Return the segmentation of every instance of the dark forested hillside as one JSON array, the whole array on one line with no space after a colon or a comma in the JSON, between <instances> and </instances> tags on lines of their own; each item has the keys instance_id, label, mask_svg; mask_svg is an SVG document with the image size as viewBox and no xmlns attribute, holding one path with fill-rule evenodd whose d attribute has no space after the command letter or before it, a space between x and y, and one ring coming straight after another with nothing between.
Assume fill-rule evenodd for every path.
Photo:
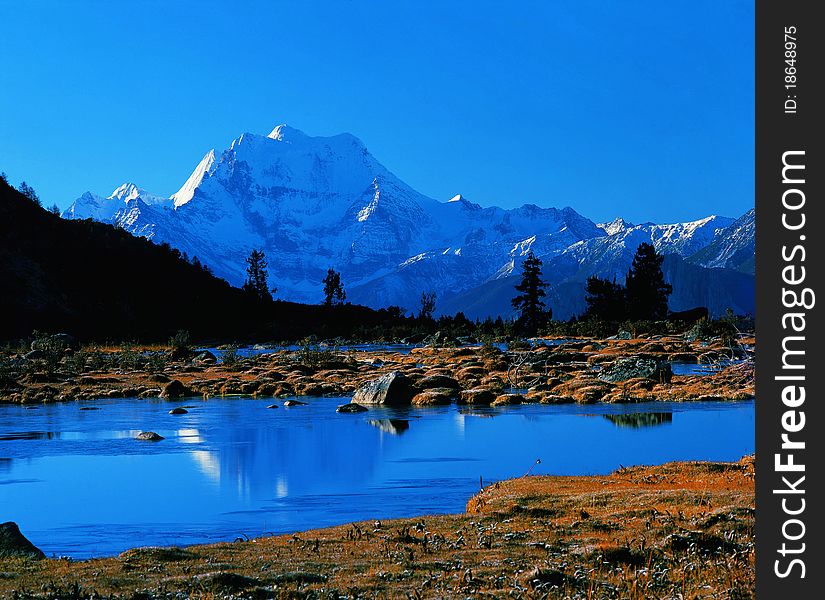
<instances>
[{"instance_id":1,"label":"dark forested hillside","mask_svg":"<svg viewBox=\"0 0 825 600\"><path fill-rule=\"evenodd\" d=\"M188 329L194 337L202 339L292 339L315 333L324 336L349 335L357 328L389 324L395 315L358 306L324 307L282 302L261 302L182 258L177 250L157 245L106 224L89 221L67 221L45 210L0 179L0 341L30 336L33 330L70 333L83 340L118 340L163 341L178 329Z\"/></svg>"}]
</instances>

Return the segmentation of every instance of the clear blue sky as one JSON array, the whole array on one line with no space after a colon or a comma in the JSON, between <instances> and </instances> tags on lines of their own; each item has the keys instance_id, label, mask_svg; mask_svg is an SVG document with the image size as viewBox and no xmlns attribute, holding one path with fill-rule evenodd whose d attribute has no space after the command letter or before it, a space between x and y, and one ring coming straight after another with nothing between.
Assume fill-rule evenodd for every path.
<instances>
[{"instance_id":1,"label":"clear blue sky","mask_svg":"<svg viewBox=\"0 0 825 600\"><path fill-rule=\"evenodd\" d=\"M349 131L361 138L380 161L419 191L444 201L458 192L483 205L514 206L529 202L545 206L571 206L596 221L620 215L635 221L672 221L696 218L712 213L737 216L753 206L753 1L634 1L578 0L523 2L380 1L274 2L0 1L0 167L15 184L25 178L47 203L64 207L87 189L107 195L119 184L128 180L166 196L176 191L208 149L223 149L243 131L265 133L282 121L315 136Z\"/></svg>"}]
</instances>

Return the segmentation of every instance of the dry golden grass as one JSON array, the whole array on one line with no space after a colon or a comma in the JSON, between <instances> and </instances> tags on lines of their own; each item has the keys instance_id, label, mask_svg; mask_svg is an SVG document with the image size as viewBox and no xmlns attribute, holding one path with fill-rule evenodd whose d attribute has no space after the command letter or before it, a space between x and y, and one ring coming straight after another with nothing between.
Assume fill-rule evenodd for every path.
<instances>
[{"instance_id":1,"label":"dry golden grass","mask_svg":"<svg viewBox=\"0 0 825 600\"><path fill-rule=\"evenodd\" d=\"M468 501L467 514L421 517L374 523L358 523L297 534L182 549L136 549L113 558L87 561L0 559L0 597L31 597L216 598L573 598L577 599L708 598L744 599L754 597L754 472L752 456L735 463L680 463L623 469L609 476L573 477L529 477L492 484Z\"/></svg>"}]
</instances>

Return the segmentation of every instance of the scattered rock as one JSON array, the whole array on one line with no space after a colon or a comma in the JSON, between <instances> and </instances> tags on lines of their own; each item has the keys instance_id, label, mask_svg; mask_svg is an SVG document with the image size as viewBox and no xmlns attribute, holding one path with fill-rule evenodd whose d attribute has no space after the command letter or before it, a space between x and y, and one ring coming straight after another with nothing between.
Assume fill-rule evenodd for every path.
<instances>
[{"instance_id":1,"label":"scattered rock","mask_svg":"<svg viewBox=\"0 0 825 600\"><path fill-rule=\"evenodd\" d=\"M357 403L352 402L350 403L337 406L336 412L343 413L356 413L365 412L369 410L367 408Z\"/></svg>"},{"instance_id":2,"label":"scattered rock","mask_svg":"<svg viewBox=\"0 0 825 600\"><path fill-rule=\"evenodd\" d=\"M409 405L415 393L411 380L399 371L393 371L381 377L363 385L356 390L353 396L352 402L362 404Z\"/></svg>"},{"instance_id":3,"label":"scattered rock","mask_svg":"<svg viewBox=\"0 0 825 600\"><path fill-rule=\"evenodd\" d=\"M304 406L308 404L307 403L296 400L287 400L283 402L283 406L286 407Z\"/></svg>"},{"instance_id":4,"label":"scattered rock","mask_svg":"<svg viewBox=\"0 0 825 600\"><path fill-rule=\"evenodd\" d=\"M525 400L521 394L509 393L507 394L502 394L496 397L494 401L492 402L492 406L513 405L522 404Z\"/></svg>"},{"instance_id":5,"label":"scattered rock","mask_svg":"<svg viewBox=\"0 0 825 600\"><path fill-rule=\"evenodd\" d=\"M185 408L179 407L171 410L170 410L168 414L173 415L187 414L189 412Z\"/></svg>"},{"instance_id":6,"label":"scattered rock","mask_svg":"<svg viewBox=\"0 0 825 600\"><path fill-rule=\"evenodd\" d=\"M611 366L607 367L600 375L601 380L611 382L619 382L634 378L642 377L654 380L661 383L670 383L672 376L672 371L669 363L664 361L650 358L630 357L624 357L616 360Z\"/></svg>"},{"instance_id":7,"label":"scattered rock","mask_svg":"<svg viewBox=\"0 0 825 600\"><path fill-rule=\"evenodd\" d=\"M142 432L137 435L135 439L145 441L160 441L166 438L156 433L151 431Z\"/></svg>"},{"instance_id":8,"label":"scattered rock","mask_svg":"<svg viewBox=\"0 0 825 600\"><path fill-rule=\"evenodd\" d=\"M211 352L206 350L197 354L194 358L194 362L202 364L215 364L217 361L217 357Z\"/></svg>"},{"instance_id":9,"label":"scattered rock","mask_svg":"<svg viewBox=\"0 0 825 600\"><path fill-rule=\"evenodd\" d=\"M411 400L411 404L418 406L432 406L447 405L451 404L454 399L457 395L456 390L445 388L435 388L433 389L427 389L415 395Z\"/></svg>"},{"instance_id":10,"label":"scattered rock","mask_svg":"<svg viewBox=\"0 0 825 600\"><path fill-rule=\"evenodd\" d=\"M441 388L445 388L455 390L460 390L461 386L455 378L444 375L430 375L424 377L417 382L416 383L416 387L422 390Z\"/></svg>"},{"instance_id":11,"label":"scattered rock","mask_svg":"<svg viewBox=\"0 0 825 600\"><path fill-rule=\"evenodd\" d=\"M471 404L490 405L496 398L496 394L486 388L477 387L468 390L464 390L459 393L459 403L464 404Z\"/></svg>"},{"instance_id":12,"label":"scattered rock","mask_svg":"<svg viewBox=\"0 0 825 600\"><path fill-rule=\"evenodd\" d=\"M20 531L18 525L14 522L7 522L0 525L0 557L26 557L34 559L40 559L45 558L45 554L28 540Z\"/></svg>"},{"instance_id":13,"label":"scattered rock","mask_svg":"<svg viewBox=\"0 0 825 600\"><path fill-rule=\"evenodd\" d=\"M170 381L163 389L160 395L163 398L178 398L192 395L192 391L181 382L175 379Z\"/></svg>"},{"instance_id":14,"label":"scattered rock","mask_svg":"<svg viewBox=\"0 0 825 600\"><path fill-rule=\"evenodd\" d=\"M577 402L574 398L570 396L554 394L550 393L544 393L539 396L538 400L540 404L547 404L552 405L563 404L567 404Z\"/></svg>"},{"instance_id":15,"label":"scattered rock","mask_svg":"<svg viewBox=\"0 0 825 600\"><path fill-rule=\"evenodd\" d=\"M275 404L271 404L266 407L268 409L274 409L279 408L279 405Z\"/></svg>"}]
</instances>

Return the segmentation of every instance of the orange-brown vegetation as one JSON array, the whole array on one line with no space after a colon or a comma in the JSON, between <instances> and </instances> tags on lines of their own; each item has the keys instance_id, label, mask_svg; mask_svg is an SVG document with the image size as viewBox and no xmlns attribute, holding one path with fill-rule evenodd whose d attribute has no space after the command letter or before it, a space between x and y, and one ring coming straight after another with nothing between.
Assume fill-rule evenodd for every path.
<instances>
[{"instance_id":1,"label":"orange-brown vegetation","mask_svg":"<svg viewBox=\"0 0 825 600\"><path fill-rule=\"evenodd\" d=\"M722 360L737 354L721 342L691 342L678 335L652 339L572 341L560 345L504 352L493 346L453 348L433 347L416 348L406 355L390 352L282 351L255 357L237 359L230 364L217 364L211 355L172 358L173 353L154 350L153 362L134 349L85 350L64 356L51 365L17 356L6 357L5 364L17 365L17 370L0 381L0 402L33 403L57 401L92 400L103 397L161 397L243 395L262 397L311 396L347 396L364 383L392 371L401 371L417 386L415 404L441 404L452 401L474 404L506 404L517 399L500 398L517 390L520 402L548 403L633 402L647 401L736 400L754 397L753 363L750 359L722 368ZM635 376L616 381L606 381L603 374L617 361L629 358L663 363L674 360L721 366L710 374L683 376Z\"/></svg>"},{"instance_id":2,"label":"orange-brown vegetation","mask_svg":"<svg viewBox=\"0 0 825 600\"><path fill-rule=\"evenodd\" d=\"M754 592L754 461L749 456L736 463L671 463L660 466L624 468L610 475L579 477L534 476L489 485L468 501L466 514L356 523L289 535L186 548L149 548L130 550L116 557L88 561L0 559L0 596L40 598L174 598L185 597L212 598L573 598L577 599L708 598L752 599Z\"/></svg>"}]
</instances>

